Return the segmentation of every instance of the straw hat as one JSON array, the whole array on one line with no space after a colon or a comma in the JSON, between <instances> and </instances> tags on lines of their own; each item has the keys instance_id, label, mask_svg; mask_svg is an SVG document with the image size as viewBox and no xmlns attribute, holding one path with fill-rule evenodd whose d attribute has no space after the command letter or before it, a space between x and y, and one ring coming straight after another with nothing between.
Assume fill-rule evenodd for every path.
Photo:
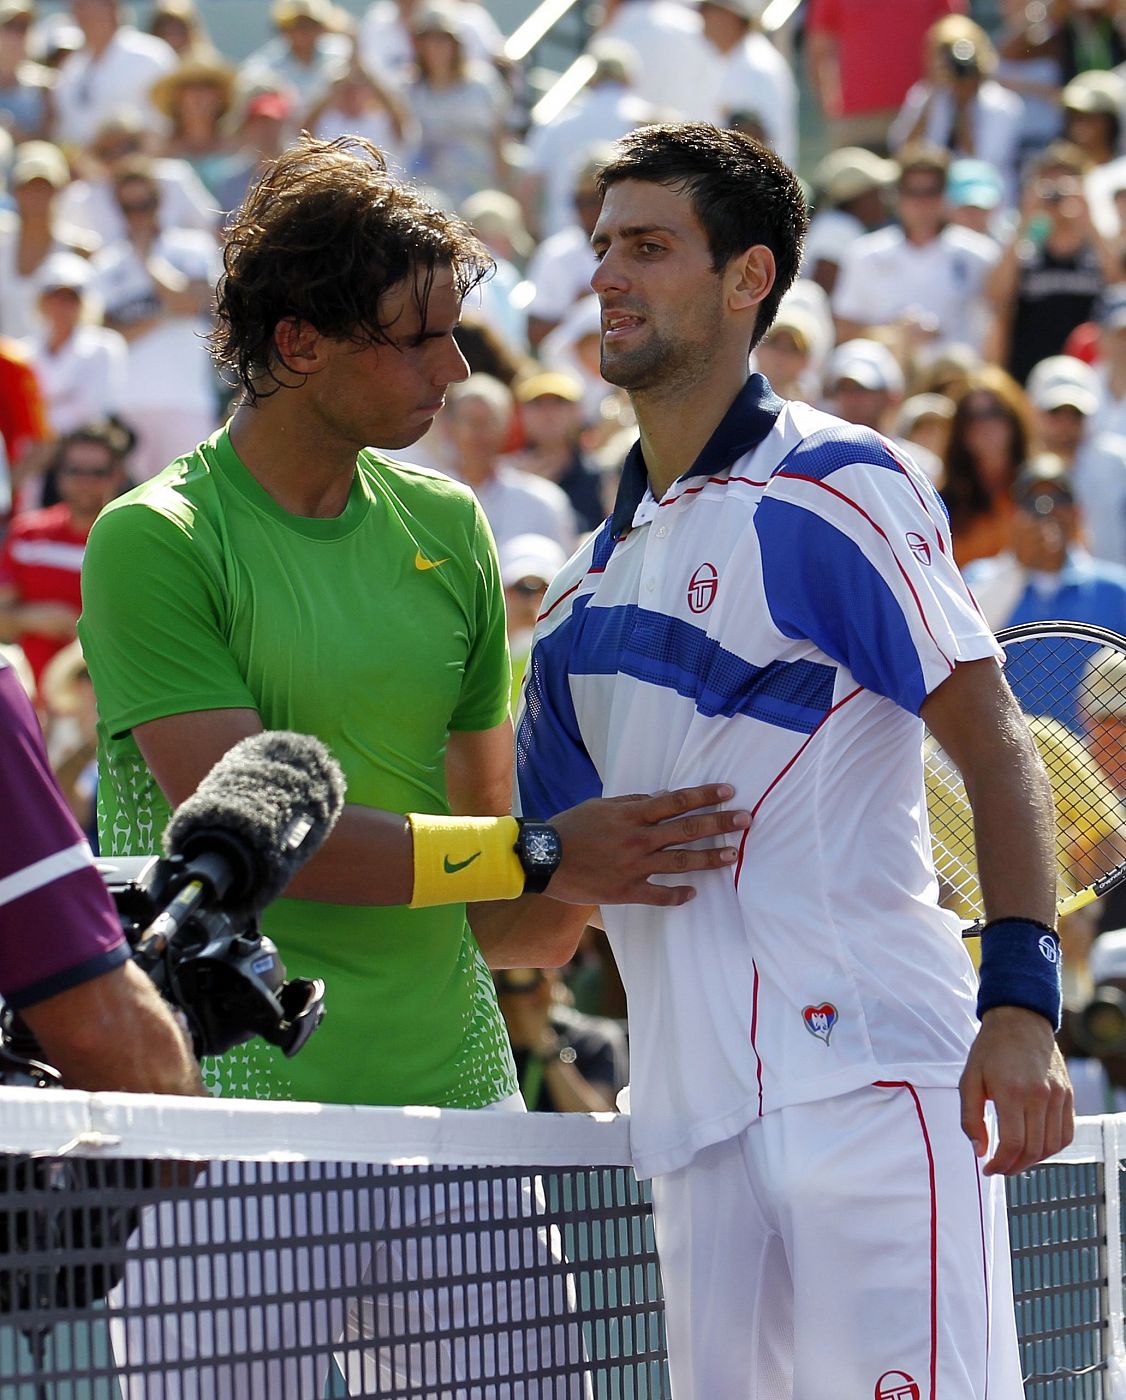
<instances>
[{"instance_id":1,"label":"straw hat","mask_svg":"<svg viewBox=\"0 0 1126 1400\"><path fill-rule=\"evenodd\" d=\"M223 95L222 113L229 111L234 99L236 76L235 69L219 57L196 52L190 54L174 69L160 78L150 90L150 102L166 119L173 116L177 96L186 87L194 85L217 87Z\"/></svg>"}]
</instances>

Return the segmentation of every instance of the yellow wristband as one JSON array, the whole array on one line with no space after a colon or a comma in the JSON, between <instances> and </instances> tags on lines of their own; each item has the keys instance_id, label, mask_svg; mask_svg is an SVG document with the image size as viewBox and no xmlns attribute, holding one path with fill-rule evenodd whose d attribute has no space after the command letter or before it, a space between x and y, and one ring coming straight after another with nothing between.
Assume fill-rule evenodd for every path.
<instances>
[{"instance_id":1,"label":"yellow wristband","mask_svg":"<svg viewBox=\"0 0 1126 1400\"><path fill-rule=\"evenodd\" d=\"M412 813L407 815L413 837L414 876L410 908L516 898L524 892L525 874L515 848L520 829L514 817L474 818Z\"/></svg>"}]
</instances>

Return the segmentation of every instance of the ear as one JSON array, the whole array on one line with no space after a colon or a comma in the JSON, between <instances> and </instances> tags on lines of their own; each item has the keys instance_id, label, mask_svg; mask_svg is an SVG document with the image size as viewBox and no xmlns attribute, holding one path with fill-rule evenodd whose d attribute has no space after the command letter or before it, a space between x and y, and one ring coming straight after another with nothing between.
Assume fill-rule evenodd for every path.
<instances>
[{"instance_id":1,"label":"ear","mask_svg":"<svg viewBox=\"0 0 1126 1400\"><path fill-rule=\"evenodd\" d=\"M314 373L323 367L327 357L324 337L308 322L295 317L287 317L277 323L274 334L275 349L281 365L295 374L304 376Z\"/></svg>"},{"instance_id":2,"label":"ear","mask_svg":"<svg viewBox=\"0 0 1126 1400\"><path fill-rule=\"evenodd\" d=\"M776 280L776 265L773 251L764 245L754 245L733 259L729 267L729 282L727 296L727 305L733 312L754 309L767 297Z\"/></svg>"}]
</instances>

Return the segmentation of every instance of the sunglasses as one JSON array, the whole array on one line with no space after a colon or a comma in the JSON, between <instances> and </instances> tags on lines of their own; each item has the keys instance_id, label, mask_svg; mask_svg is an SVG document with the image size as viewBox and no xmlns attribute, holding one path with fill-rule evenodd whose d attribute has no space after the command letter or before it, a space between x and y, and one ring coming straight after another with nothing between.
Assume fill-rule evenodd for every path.
<instances>
[{"instance_id":1,"label":"sunglasses","mask_svg":"<svg viewBox=\"0 0 1126 1400\"><path fill-rule=\"evenodd\" d=\"M547 585L539 580L526 578L517 581L508 587L508 591L525 596L535 596L542 595L546 590Z\"/></svg>"},{"instance_id":2,"label":"sunglasses","mask_svg":"<svg viewBox=\"0 0 1126 1400\"><path fill-rule=\"evenodd\" d=\"M65 465L58 468L57 475L82 479L108 479L113 476L116 468L111 465L100 467L78 467Z\"/></svg>"}]
</instances>

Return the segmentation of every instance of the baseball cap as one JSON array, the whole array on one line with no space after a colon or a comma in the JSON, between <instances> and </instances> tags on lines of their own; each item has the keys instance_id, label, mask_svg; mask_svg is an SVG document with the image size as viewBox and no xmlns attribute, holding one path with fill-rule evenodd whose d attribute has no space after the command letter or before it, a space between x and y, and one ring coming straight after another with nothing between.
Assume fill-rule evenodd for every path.
<instances>
[{"instance_id":1,"label":"baseball cap","mask_svg":"<svg viewBox=\"0 0 1126 1400\"><path fill-rule=\"evenodd\" d=\"M1026 505L1041 494L1051 494L1068 503L1074 503L1074 491L1065 462L1054 453L1041 453L1029 459L1022 468L1014 482L1011 491L1012 498L1019 505Z\"/></svg>"},{"instance_id":2,"label":"baseball cap","mask_svg":"<svg viewBox=\"0 0 1126 1400\"><path fill-rule=\"evenodd\" d=\"M331 0L276 0L271 12L271 20L275 27L283 30L292 26L298 19L307 18L330 29L336 26L336 10Z\"/></svg>"},{"instance_id":3,"label":"baseball cap","mask_svg":"<svg viewBox=\"0 0 1126 1400\"><path fill-rule=\"evenodd\" d=\"M761 18L766 8L767 0L697 0L697 5L708 4L720 9L726 10L748 21Z\"/></svg>"},{"instance_id":4,"label":"baseball cap","mask_svg":"<svg viewBox=\"0 0 1126 1400\"><path fill-rule=\"evenodd\" d=\"M59 147L47 141L31 140L22 143L16 147L14 159L9 178L10 185L13 189L37 179L45 180L58 190L65 188L70 182L70 170L65 155Z\"/></svg>"},{"instance_id":5,"label":"baseball cap","mask_svg":"<svg viewBox=\"0 0 1126 1400\"><path fill-rule=\"evenodd\" d=\"M842 147L830 153L815 168L812 183L822 202L832 205L846 203L871 190L890 187L898 180L899 168L894 161L882 158L861 147Z\"/></svg>"},{"instance_id":6,"label":"baseball cap","mask_svg":"<svg viewBox=\"0 0 1126 1400\"><path fill-rule=\"evenodd\" d=\"M866 339L854 339L836 347L829 359L825 373L825 383L830 392L841 380L850 380L865 389L901 393L904 388L904 379L902 371L892 352L880 342Z\"/></svg>"},{"instance_id":7,"label":"baseball cap","mask_svg":"<svg viewBox=\"0 0 1126 1400\"><path fill-rule=\"evenodd\" d=\"M502 586L508 588L526 578L535 579L549 585L566 561L566 554L560 545L549 537L540 534L528 533L513 537L502 544L498 551Z\"/></svg>"},{"instance_id":8,"label":"baseball cap","mask_svg":"<svg viewBox=\"0 0 1126 1400\"><path fill-rule=\"evenodd\" d=\"M1098 375L1091 366L1069 355L1053 355L1039 362L1030 373L1026 385L1026 394L1034 407L1044 411L1066 406L1073 407L1086 417L1097 411L1100 397Z\"/></svg>"},{"instance_id":9,"label":"baseball cap","mask_svg":"<svg viewBox=\"0 0 1126 1400\"><path fill-rule=\"evenodd\" d=\"M1120 281L1105 288L1096 307L1094 318L1100 325L1112 329L1116 329L1126 325L1126 283Z\"/></svg>"},{"instance_id":10,"label":"baseball cap","mask_svg":"<svg viewBox=\"0 0 1126 1400\"><path fill-rule=\"evenodd\" d=\"M995 166L984 160L965 158L952 162L947 175L947 202L954 207L968 207L986 210L995 209L1001 202L1004 191L1003 180Z\"/></svg>"},{"instance_id":11,"label":"baseball cap","mask_svg":"<svg viewBox=\"0 0 1126 1400\"><path fill-rule=\"evenodd\" d=\"M581 402L583 395L583 389L579 381L569 375L559 372L554 371L536 374L514 385L514 395L518 403L527 403L543 397L556 397L572 403Z\"/></svg>"},{"instance_id":12,"label":"baseball cap","mask_svg":"<svg viewBox=\"0 0 1126 1400\"><path fill-rule=\"evenodd\" d=\"M764 338L768 339L780 331L790 335L801 352L809 354L817 347L820 331L820 327L814 314L801 305L794 304L788 305L783 304L779 309Z\"/></svg>"},{"instance_id":13,"label":"baseball cap","mask_svg":"<svg viewBox=\"0 0 1126 1400\"><path fill-rule=\"evenodd\" d=\"M1120 115L1126 102L1126 84L1115 72L1091 70L1079 74L1064 87L1061 97L1063 109L1079 112L1112 115Z\"/></svg>"},{"instance_id":14,"label":"baseball cap","mask_svg":"<svg viewBox=\"0 0 1126 1400\"><path fill-rule=\"evenodd\" d=\"M292 110L292 102L286 94L281 92L264 92L256 95L250 99L245 108L245 118L266 117L284 122L290 115Z\"/></svg>"},{"instance_id":15,"label":"baseball cap","mask_svg":"<svg viewBox=\"0 0 1126 1400\"><path fill-rule=\"evenodd\" d=\"M48 255L35 274L34 281L40 293L63 289L85 292L92 284L94 279L93 268L87 259L67 250L58 250Z\"/></svg>"},{"instance_id":16,"label":"baseball cap","mask_svg":"<svg viewBox=\"0 0 1126 1400\"><path fill-rule=\"evenodd\" d=\"M955 413L955 406L952 400L945 395L931 392L923 392L912 396L901 405L896 418L895 430L898 435L909 438L921 422L928 418L937 418L949 423Z\"/></svg>"},{"instance_id":17,"label":"baseball cap","mask_svg":"<svg viewBox=\"0 0 1126 1400\"><path fill-rule=\"evenodd\" d=\"M451 5L443 4L437 0L433 3L427 4L413 18L410 25L411 32L416 35L439 33L461 40L463 32L458 15Z\"/></svg>"},{"instance_id":18,"label":"baseball cap","mask_svg":"<svg viewBox=\"0 0 1126 1400\"><path fill-rule=\"evenodd\" d=\"M1103 647L1087 660L1079 690L1080 709L1092 718L1107 717L1126 719L1126 655L1114 648Z\"/></svg>"},{"instance_id":19,"label":"baseball cap","mask_svg":"<svg viewBox=\"0 0 1126 1400\"><path fill-rule=\"evenodd\" d=\"M34 6L30 0L0 0L0 25L6 25L17 19L34 19Z\"/></svg>"}]
</instances>

